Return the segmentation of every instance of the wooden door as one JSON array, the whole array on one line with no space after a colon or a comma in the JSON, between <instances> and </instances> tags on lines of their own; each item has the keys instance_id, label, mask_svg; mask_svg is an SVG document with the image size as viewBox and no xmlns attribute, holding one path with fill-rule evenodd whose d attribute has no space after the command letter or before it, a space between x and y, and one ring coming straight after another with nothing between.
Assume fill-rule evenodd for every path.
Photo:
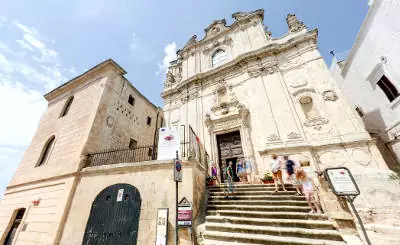
<instances>
[{"instance_id":1,"label":"wooden door","mask_svg":"<svg viewBox=\"0 0 400 245\"><path fill-rule=\"evenodd\" d=\"M238 159L244 157L241 140L240 133L239 131L233 131L235 132L226 133L228 134L217 135L217 140L219 155L219 164L221 171L221 176L222 180L226 180L226 174L223 170L227 167L228 163L227 159Z\"/></svg>"}]
</instances>

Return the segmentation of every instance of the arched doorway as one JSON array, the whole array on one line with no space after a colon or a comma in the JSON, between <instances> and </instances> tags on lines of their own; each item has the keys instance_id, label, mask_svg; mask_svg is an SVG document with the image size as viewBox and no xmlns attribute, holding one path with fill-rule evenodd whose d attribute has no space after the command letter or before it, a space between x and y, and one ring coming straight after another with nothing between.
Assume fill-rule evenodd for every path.
<instances>
[{"instance_id":1,"label":"arched doorway","mask_svg":"<svg viewBox=\"0 0 400 245\"><path fill-rule=\"evenodd\" d=\"M141 204L140 194L136 187L126 184L116 184L106 188L98 194L93 202L82 245L110 245L114 244L125 245L137 245L137 239Z\"/></svg>"},{"instance_id":2,"label":"arched doorway","mask_svg":"<svg viewBox=\"0 0 400 245\"><path fill-rule=\"evenodd\" d=\"M12 224L5 239L4 244L5 245L11 245L13 242L15 235L22 220L25 213L26 208L22 208L18 210L15 216L13 214L13 219Z\"/></svg>"}]
</instances>

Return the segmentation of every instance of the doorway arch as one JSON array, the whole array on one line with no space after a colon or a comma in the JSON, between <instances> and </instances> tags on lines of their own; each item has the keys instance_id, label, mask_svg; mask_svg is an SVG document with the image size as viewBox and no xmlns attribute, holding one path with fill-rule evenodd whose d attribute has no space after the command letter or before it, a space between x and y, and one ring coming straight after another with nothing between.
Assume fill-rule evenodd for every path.
<instances>
[{"instance_id":1,"label":"doorway arch","mask_svg":"<svg viewBox=\"0 0 400 245\"><path fill-rule=\"evenodd\" d=\"M4 241L4 245L10 245L12 244L16 234L19 226L21 223L25 213L26 209L25 208L22 208L15 210L12 216L10 223L10 228L8 229L7 236L6 236Z\"/></svg>"},{"instance_id":2,"label":"doorway arch","mask_svg":"<svg viewBox=\"0 0 400 245\"><path fill-rule=\"evenodd\" d=\"M132 185L119 183L108 187L102 190L93 201L84 236L82 245L110 245L114 244L127 245L136 245L137 241L141 203L141 198L138 189Z\"/></svg>"}]
</instances>

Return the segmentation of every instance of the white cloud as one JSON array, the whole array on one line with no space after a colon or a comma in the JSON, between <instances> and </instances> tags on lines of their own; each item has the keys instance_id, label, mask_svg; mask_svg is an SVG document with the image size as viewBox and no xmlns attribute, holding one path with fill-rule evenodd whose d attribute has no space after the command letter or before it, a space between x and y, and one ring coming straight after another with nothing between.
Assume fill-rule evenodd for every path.
<instances>
[{"instance_id":1,"label":"white cloud","mask_svg":"<svg viewBox=\"0 0 400 245\"><path fill-rule=\"evenodd\" d=\"M34 28L31 28L16 21L14 21L15 26L17 27L25 33L27 33L31 35L34 35L38 33Z\"/></svg>"},{"instance_id":2,"label":"white cloud","mask_svg":"<svg viewBox=\"0 0 400 245\"><path fill-rule=\"evenodd\" d=\"M20 47L26 50L28 50L32 52L36 50L33 49L33 47L23 40L19 40L15 41L20 45Z\"/></svg>"},{"instance_id":3,"label":"white cloud","mask_svg":"<svg viewBox=\"0 0 400 245\"><path fill-rule=\"evenodd\" d=\"M156 73L156 75L165 74L167 73L169 65L169 63L177 58L176 51L176 43L174 42L170 43L164 48L165 55L163 59L163 62L158 64L158 70Z\"/></svg>"},{"instance_id":4,"label":"white cloud","mask_svg":"<svg viewBox=\"0 0 400 245\"><path fill-rule=\"evenodd\" d=\"M24 37L25 40L31 45L35 47L40 50L45 48L45 46L42 42L32 35L30 34L25 34Z\"/></svg>"},{"instance_id":5,"label":"white cloud","mask_svg":"<svg viewBox=\"0 0 400 245\"><path fill-rule=\"evenodd\" d=\"M9 61L8 61L4 55L0 53L0 70L6 73L9 73L13 72L14 69L13 68Z\"/></svg>"}]
</instances>

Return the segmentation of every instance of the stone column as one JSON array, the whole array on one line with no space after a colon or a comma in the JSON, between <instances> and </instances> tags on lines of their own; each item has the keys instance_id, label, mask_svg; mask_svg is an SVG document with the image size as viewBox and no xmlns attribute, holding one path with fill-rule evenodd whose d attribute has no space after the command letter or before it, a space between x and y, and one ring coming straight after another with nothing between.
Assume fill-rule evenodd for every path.
<instances>
[{"instance_id":1,"label":"stone column","mask_svg":"<svg viewBox=\"0 0 400 245\"><path fill-rule=\"evenodd\" d=\"M254 150L251 138L250 125L248 118L249 111L248 110L244 105L240 104L238 106L239 112L240 118L241 116L243 131L242 129L243 134L243 138L245 141L247 147L248 153L248 158L249 158L251 162L252 172L253 176L257 175L258 173L258 168L255 157Z\"/></svg>"}]
</instances>

